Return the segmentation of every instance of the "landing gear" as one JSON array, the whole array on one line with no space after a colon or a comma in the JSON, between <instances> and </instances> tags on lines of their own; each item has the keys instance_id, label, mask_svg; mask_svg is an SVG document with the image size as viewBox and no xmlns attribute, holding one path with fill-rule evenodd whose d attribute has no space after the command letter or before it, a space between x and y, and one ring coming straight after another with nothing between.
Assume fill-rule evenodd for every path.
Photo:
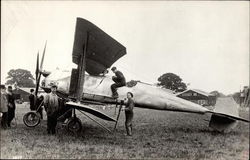
<instances>
[{"instance_id":1,"label":"landing gear","mask_svg":"<svg viewBox=\"0 0 250 160\"><path fill-rule=\"evenodd\" d=\"M82 129L82 124L79 118L75 117L73 117L69 119L66 125L67 126L67 130L74 133L80 132Z\"/></svg>"},{"instance_id":2,"label":"landing gear","mask_svg":"<svg viewBox=\"0 0 250 160\"><path fill-rule=\"evenodd\" d=\"M40 113L33 112L29 112L27 113L23 116L23 120L24 124L28 127L33 127L37 126L40 122L40 118L41 118L39 114Z\"/></svg>"},{"instance_id":3,"label":"landing gear","mask_svg":"<svg viewBox=\"0 0 250 160\"><path fill-rule=\"evenodd\" d=\"M82 129L82 124L80 119L76 117L75 111L75 107L73 110L73 117L69 118L69 119L66 125L68 131L75 133L80 132Z\"/></svg>"}]
</instances>

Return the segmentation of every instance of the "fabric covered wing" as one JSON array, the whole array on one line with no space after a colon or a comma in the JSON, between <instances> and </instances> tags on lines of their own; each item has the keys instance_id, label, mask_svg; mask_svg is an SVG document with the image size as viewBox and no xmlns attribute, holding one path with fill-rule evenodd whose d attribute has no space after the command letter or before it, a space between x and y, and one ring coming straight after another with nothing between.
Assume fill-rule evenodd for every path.
<instances>
[{"instance_id":1,"label":"fabric covered wing","mask_svg":"<svg viewBox=\"0 0 250 160\"><path fill-rule=\"evenodd\" d=\"M73 108L78 109L85 112L89 113L95 116L108 121L112 121L116 122L116 120L114 118L110 117L107 115L97 110L82 104L72 102L68 102L65 104Z\"/></svg>"},{"instance_id":2,"label":"fabric covered wing","mask_svg":"<svg viewBox=\"0 0 250 160\"><path fill-rule=\"evenodd\" d=\"M90 22L86 20L81 18L77 18L74 41L73 50L73 62L77 65L79 60L80 55L82 55L84 51L84 45L87 38L86 64L86 71L91 75L97 75L101 73L106 70L106 69L111 67L112 64L124 55L126 54L126 48L99 28Z\"/></svg>"}]
</instances>

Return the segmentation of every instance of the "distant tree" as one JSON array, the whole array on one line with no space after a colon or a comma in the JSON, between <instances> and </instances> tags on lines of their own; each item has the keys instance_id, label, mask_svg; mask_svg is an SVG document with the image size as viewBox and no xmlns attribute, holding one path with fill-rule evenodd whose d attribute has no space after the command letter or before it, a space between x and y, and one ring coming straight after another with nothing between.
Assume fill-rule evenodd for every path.
<instances>
[{"instance_id":1,"label":"distant tree","mask_svg":"<svg viewBox=\"0 0 250 160\"><path fill-rule=\"evenodd\" d=\"M11 69L8 73L6 85L12 85L14 84L20 87L35 87L34 80L34 78L30 71L22 69Z\"/></svg>"},{"instance_id":2,"label":"distant tree","mask_svg":"<svg viewBox=\"0 0 250 160\"><path fill-rule=\"evenodd\" d=\"M158 82L157 84L158 86L162 86L164 88L172 90L176 92L181 92L187 89L187 85L183 82L182 83L182 79L177 75L173 73L166 73L164 74L158 78Z\"/></svg>"}]
</instances>

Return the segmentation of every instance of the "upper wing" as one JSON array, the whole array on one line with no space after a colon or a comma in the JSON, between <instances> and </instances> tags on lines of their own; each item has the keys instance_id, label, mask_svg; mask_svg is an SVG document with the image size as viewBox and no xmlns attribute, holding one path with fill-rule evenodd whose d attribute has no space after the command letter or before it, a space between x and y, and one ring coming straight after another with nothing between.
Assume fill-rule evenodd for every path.
<instances>
[{"instance_id":1,"label":"upper wing","mask_svg":"<svg viewBox=\"0 0 250 160\"><path fill-rule=\"evenodd\" d=\"M89 113L95 116L108 121L112 121L116 122L117 121L113 118L97 110L82 104L71 102L67 102L66 105L70 106L76 109L78 109L85 112Z\"/></svg>"},{"instance_id":2,"label":"upper wing","mask_svg":"<svg viewBox=\"0 0 250 160\"><path fill-rule=\"evenodd\" d=\"M124 55L126 54L126 48L114 39L99 28L97 26L86 20L81 18L77 18L75 33L73 49L73 62L78 65L79 58L80 60L79 55L83 54L83 50L86 39L88 37L87 41L86 62L86 71L91 75L97 75L101 73L106 70L106 69L111 67L112 64Z\"/></svg>"}]
</instances>

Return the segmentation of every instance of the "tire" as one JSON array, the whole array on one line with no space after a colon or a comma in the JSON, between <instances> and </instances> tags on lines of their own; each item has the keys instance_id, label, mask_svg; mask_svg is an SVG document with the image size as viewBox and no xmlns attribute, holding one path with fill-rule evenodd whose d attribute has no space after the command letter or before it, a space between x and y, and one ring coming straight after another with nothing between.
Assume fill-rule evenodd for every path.
<instances>
[{"instance_id":1,"label":"tire","mask_svg":"<svg viewBox=\"0 0 250 160\"><path fill-rule=\"evenodd\" d=\"M80 119L76 117L75 118L73 117L69 119L66 125L68 131L75 133L80 132L82 129L82 124Z\"/></svg>"},{"instance_id":2,"label":"tire","mask_svg":"<svg viewBox=\"0 0 250 160\"><path fill-rule=\"evenodd\" d=\"M26 113L23 117L23 120L24 124L28 127L33 127L37 126L40 122L40 115L38 113L34 112L30 112Z\"/></svg>"}]
</instances>

